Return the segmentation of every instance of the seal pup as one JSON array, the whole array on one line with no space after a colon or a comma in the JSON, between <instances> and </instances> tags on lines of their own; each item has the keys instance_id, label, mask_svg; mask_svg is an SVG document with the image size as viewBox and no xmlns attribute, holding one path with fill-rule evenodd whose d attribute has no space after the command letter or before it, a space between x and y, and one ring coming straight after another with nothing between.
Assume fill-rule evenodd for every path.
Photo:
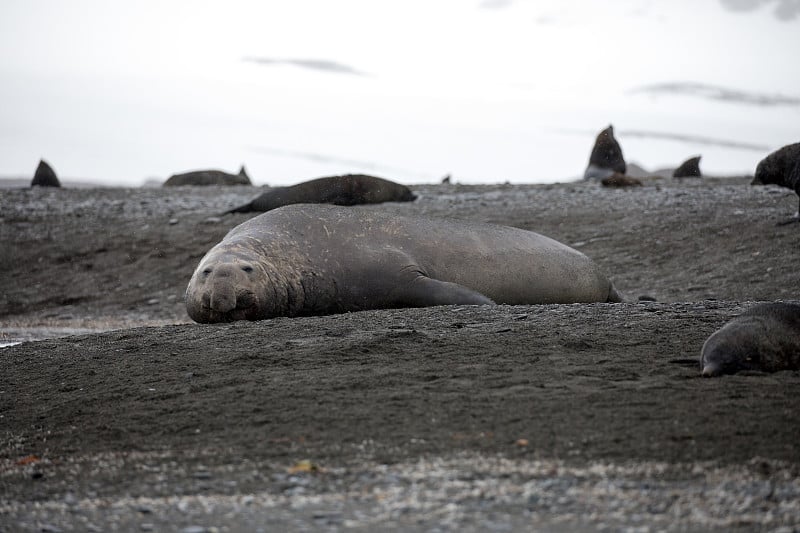
<instances>
[{"instance_id":1,"label":"seal pup","mask_svg":"<svg viewBox=\"0 0 800 533\"><path fill-rule=\"evenodd\" d=\"M699 163L702 156L695 156L685 161L677 168L673 172L673 178L699 177L703 177L699 167Z\"/></svg>"},{"instance_id":2,"label":"seal pup","mask_svg":"<svg viewBox=\"0 0 800 533\"><path fill-rule=\"evenodd\" d=\"M770 154L758 163L752 185L767 184L773 184L794 190L800 199L800 143L794 143L783 147ZM791 219L778 223L779 226L800 221L800 203L797 212Z\"/></svg>"},{"instance_id":3,"label":"seal pup","mask_svg":"<svg viewBox=\"0 0 800 533\"><path fill-rule=\"evenodd\" d=\"M219 170L201 170L171 175L164 183L163 186L172 186L195 185L201 186L216 185L253 185L245 169L243 164L237 174L232 174Z\"/></svg>"},{"instance_id":4,"label":"seal pup","mask_svg":"<svg viewBox=\"0 0 800 533\"><path fill-rule=\"evenodd\" d=\"M60 181L59 181L55 172L47 162L41 159L36 169L31 183L31 187L37 186L48 187L61 187Z\"/></svg>"},{"instance_id":5,"label":"seal pup","mask_svg":"<svg viewBox=\"0 0 800 533\"><path fill-rule=\"evenodd\" d=\"M615 173L626 174L626 165L621 148L614 136L613 130L613 126L610 125L598 134L590 156L589 162L584 174L584 179L600 179L611 176Z\"/></svg>"},{"instance_id":6,"label":"seal pup","mask_svg":"<svg viewBox=\"0 0 800 533\"><path fill-rule=\"evenodd\" d=\"M758 370L768 372L800 369L800 305L787 303L767 303L756 305L730 321L710 336L705 342L701 351L700 363L703 377L709 377L735 373L741 370Z\"/></svg>"},{"instance_id":7,"label":"seal pup","mask_svg":"<svg viewBox=\"0 0 800 533\"><path fill-rule=\"evenodd\" d=\"M368 175L354 174L318 178L287 187L276 187L262 194L249 203L232 209L224 213L266 212L282 206L300 203L324 203L348 206L362 204L371 204L395 201L402 202L415 200L416 196L405 186L388 180Z\"/></svg>"},{"instance_id":8,"label":"seal pup","mask_svg":"<svg viewBox=\"0 0 800 533\"><path fill-rule=\"evenodd\" d=\"M255 216L234 228L201 259L184 293L187 312L194 321L206 323L265 319L280 316L323 315L371 309L432 306L454 304L530 304L622 301L620 295L594 262L579 251L531 231L483 223L455 220L400 216L383 212L318 204L294 204Z\"/></svg>"}]
</instances>

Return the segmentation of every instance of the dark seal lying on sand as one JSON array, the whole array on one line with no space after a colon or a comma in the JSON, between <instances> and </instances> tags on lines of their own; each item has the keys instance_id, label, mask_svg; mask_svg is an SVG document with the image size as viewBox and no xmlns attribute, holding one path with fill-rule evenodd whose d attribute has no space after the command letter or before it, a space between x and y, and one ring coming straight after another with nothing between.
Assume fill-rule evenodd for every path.
<instances>
[{"instance_id":1,"label":"dark seal lying on sand","mask_svg":"<svg viewBox=\"0 0 800 533\"><path fill-rule=\"evenodd\" d=\"M287 205L302 203L323 203L346 206L364 204L413 201L417 198L406 186L378 177L356 174L318 178L291 186L274 188L262 194L249 203L230 210L225 213L265 212Z\"/></svg>"},{"instance_id":2,"label":"dark seal lying on sand","mask_svg":"<svg viewBox=\"0 0 800 533\"><path fill-rule=\"evenodd\" d=\"M764 158L757 166L752 185L767 184L774 184L791 189L800 197L800 143L794 143L783 147ZM798 210L793 218L782 223L800 222L800 204Z\"/></svg>"},{"instance_id":3,"label":"dark seal lying on sand","mask_svg":"<svg viewBox=\"0 0 800 533\"><path fill-rule=\"evenodd\" d=\"M590 156L589 162L584 174L584 179L602 179L617 173L624 175L626 172L626 165L621 148L614 136L613 130L613 126L610 125L598 134Z\"/></svg>"},{"instance_id":4,"label":"dark seal lying on sand","mask_svg":"<svg viewBox=\"0 0 800 533\"><path fill-rule=\"evenodd\" d=\"M233 174L218 170L201 170L178 174L173 175L164 182L163 186L173 186L196 185L200 186L217 185L252 185L251 181L245 169L244 165L242 165L238 174Z\"/></svg>"},{"instance_id":5,"label":"dark seal lying on sand","mask_svg":"<svg viewBox=\"0 0 800 533\"><path fill-rule=\"evenodd\" d=\"M42 159L39 163L35 171L35 173L30 186L55 187L61 187L60 183L55 172L49 164Z\"/></svg>"},{"instance_id":6,"label":"dark seal lying on sand","mask_svg":"<svg viewBox=\"0 0 800 533\"><path fill-rule=\"evenodd\" d=\"M800 369L800 305L785 303L767 303L753 307L731 321L710 336L703 345L700 360L703 376L710 377L735 373L742 370L758 370L768 372Z\"/></svg>"},{"instance_id":7,"label":"dark seal lying on sand","mask_svg":"<svg viewBox=\"0 0 800 533\"><path fill-rule=\"evenodd\" d=\"M297 204L261 214L235 227L202 258L190 281L185 296L187 313L193 320L204 323L264 319L279 316L324 315L358 310L462 304L523 304L621 301L613 285L588 256L559 242L530 231L484 223L419 217L412 218L383 213L325 205Z\"/></svg>"}]
</instances>

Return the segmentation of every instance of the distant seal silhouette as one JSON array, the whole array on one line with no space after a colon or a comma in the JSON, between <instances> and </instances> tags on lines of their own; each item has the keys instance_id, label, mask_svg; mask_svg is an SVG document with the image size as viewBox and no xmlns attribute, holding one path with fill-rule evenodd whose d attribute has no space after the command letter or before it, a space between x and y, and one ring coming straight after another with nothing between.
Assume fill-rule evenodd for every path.
<instances>
[{"instance_id":1,"label":"distant seal silhouette","mask_svg":"<svg viewBox=\"0 0 800 533\"><path fill-rule=\"evenodd\" d=\"M606 177L601 180L601 185L605 187L614 188L619 188L639 186L643 185L642 181L636 178L628 176L619 173L615 173L607 177Z\"/></svg>"},{"instance_id":2,"label":"distant seal silhouette","mask_svg":"<svg viewBox=\"0 0 800 533\"><path fill-rule=\"evenodd\" d=\"M733 373L743 370L759 370L769 372L800 369L800 305L785 303L768 303L754 306L719 329L706 340L702 348L700 361L703 376L710 377Z\"/></svg>"},{"instance_id":3,"label":"distant seal silhouette","mask_svg":"<svg viewBox=\"0 0 800 533\"><path fill-rule=\"evenodd\" d=\"M242 165L238 174L232 174L219 170L204 170L194 171L172 175L164 182L163 186L173 186L196 185L200 186L217 185L253 185L245 169L244 165Z\"/></svg>"},{"instance_id":4,"label":"distant seal silhouette","mask_svg":"<svg viewBox=\"0 0 800 533\"><path fill-rule=\"evenodd\" d=\"M600 179L611 176L613 173L626 174L626 165L621 148L614 136L613 130L613 126L610 125L598 134L590 156L589 162L584 174L584 179Z\"/></svg>"},{"instance_id":5,"label":"distant seal silhouette","mask_svg":"<svg viewBox=\"0 0 800 533\"><path fill-rule=\"evenodd\" d=\"M407 187L391 181L369 175L350 174L346 175L319 178L286 187L276 187L262 194L250 202L230 210L225 213L266 212L282 206L300 203L324 203L348 206L352 205L381 203L394 201L399 202L412 201L417 198Z\"/></svg>"},{"instance_id":6,"label":"distant seal silhouette","mask_svg":"<svg viewBox=\"0 0 800 533\"><path fill-rule=\"evenodd\" d=\"M264 319L279 316L321 315L371 309L430 306L452 304L523 304L621 301L620 295L594 262L582 253L545 236L521 229L474 222L418 217L405 217L383 212L318 204L295 204L258 215L235 227L202 258L191 278L185 294L186 310L193 320L203 323Z\"/></svg>"},{"instance_id":7,"label":"distant seal silhouette","mask_svg":"<svg viewBox=\"0 0 800 533\"><path fill-rule=\"evenodd\" d=\"M699 177L703 177L699 167L701 156L695 156L685 161L677 168L673 172L673 178Z\"/></svg>"},{"instance_id":8,"label":"distant seal silhouette","mask_svg":"<svg viewBox=\"0 0 800 533\"><path fill-rule=\"evenodd\" d=\"M774 184L791 189L800 197L800 143L794 143L783 147L770 154L758 163L752 184ZM800 221L800 203L794 217L778 224L782 225Z\"/></svg>"},{"instance_id":9,"label":"distant seal silhouette","mask_svg":"<svg viewBox=\"0 0 800 533\"><path fill-rule=\"evenodd\" d=\"M31 187L35 186L50 187L60 187L61 185L54 170L52 168L47 162L41 159L35 171L35 173L31 183Z\"/></svg>"}]
</instances>

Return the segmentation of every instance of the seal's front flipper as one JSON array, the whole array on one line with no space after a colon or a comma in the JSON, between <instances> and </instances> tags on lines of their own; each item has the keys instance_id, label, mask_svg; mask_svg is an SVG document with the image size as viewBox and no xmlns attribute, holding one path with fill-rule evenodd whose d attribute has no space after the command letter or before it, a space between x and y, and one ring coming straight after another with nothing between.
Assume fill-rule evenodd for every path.
<instances>
[{"instance_id":1,"label":"seal's front flipper","mask_svg":"<svg viewBox=\"0 0 800 533\"><path fill-rule=\"evenodd\" d=\"M476 291L455 283L441 281L420 275L407 284L401 286L392 291L391 298L396 305L407 307L423 307L443 305L474 305L495 304L492 300Z\"/></svg>"}]
</instances>

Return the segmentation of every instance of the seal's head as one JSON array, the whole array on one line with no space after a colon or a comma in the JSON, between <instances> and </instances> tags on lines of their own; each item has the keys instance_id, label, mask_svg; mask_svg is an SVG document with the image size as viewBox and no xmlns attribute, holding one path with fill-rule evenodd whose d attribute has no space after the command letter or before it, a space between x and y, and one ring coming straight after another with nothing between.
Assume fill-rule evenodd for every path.
<instances>
[{"instance_id":1,"label":"seal's head","mask_svg":"<svg viewBox=\"0 0 800 533\"><path fill-rule=\"evenodd\" d=\"M742 317L738 320L733 321L711 335L705 342L702 348L700 362L703 377L714 377L726 374L731 374L745 370L762 370L762 364L761 359L766 332L761 320L755 317Z\"/></svg>"},{"instance_id":2,"label":"seal's head","mask_svg":"<svg viewBox=\"0 0 800 533\"><path fill-rule=\"evenodd\" d=\"M195 271L186 290L185 299L187 311L190 317L197 322L204 323L227 322L238 320L254 320L265 318L265 283L269 279L260 263L243 251L212 250L203 259Z\"/></svg>"},{"instance_id":3,"label":"seal's head","mask_svg":"<svg viewBox=\"0 0 800 533\"><path fill-rule=\"evenodd\" d=\"M751 185L779 184L784 169L781 161L774 157L770 158L769 157L760 161L757 166L754 177Z\"/></svg>"}]
</instances>

